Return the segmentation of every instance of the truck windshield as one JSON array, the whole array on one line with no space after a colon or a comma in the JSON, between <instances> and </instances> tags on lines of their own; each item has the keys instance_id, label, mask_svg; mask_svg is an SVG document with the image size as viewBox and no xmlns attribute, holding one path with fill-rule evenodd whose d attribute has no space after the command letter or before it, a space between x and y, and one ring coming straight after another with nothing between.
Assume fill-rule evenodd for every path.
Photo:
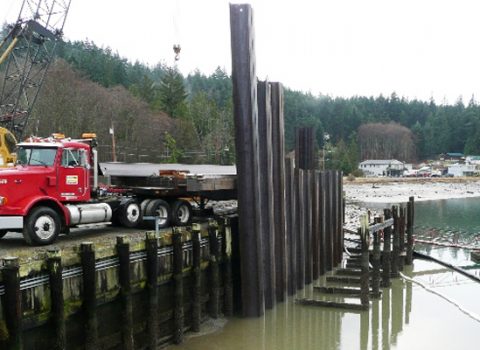
<instances>
[{"instance_id":1,"label":"truck windshield","mask_svg":"<svg viewBox=\"0 0 480 350\"><path fill-rule=\"evenodd\" d=\"M54 164L55 158L57 152L57 148L43 148L19 147L17 153L17 163L22 165L45 166L51 166Z\"/></svg>"}]
</instances>

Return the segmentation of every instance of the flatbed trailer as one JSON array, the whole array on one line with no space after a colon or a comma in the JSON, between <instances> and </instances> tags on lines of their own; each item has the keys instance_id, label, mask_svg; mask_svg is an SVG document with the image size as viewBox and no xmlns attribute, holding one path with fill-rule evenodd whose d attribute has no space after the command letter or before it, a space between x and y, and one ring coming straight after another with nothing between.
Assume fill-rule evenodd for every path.
<instances>
[{"instance_id":1,"label":"flatbed trailer","mask_svg":"<svg viewBox=\"0 0 480 350\"><path fill-rule=\"evenodd\" d=\"M0 239L8 232L22 232L26 242L32 245L44 245L52 243L60 233L69 233L70 228L92 224L111 223L130 228L145 226L153 226L151 220L145 221L144 217L149 218L156 217L157 228L189 225L193 216L192 202L198 203L201 210L208 200L227 200L236 198L236 182L235 167L224 167L204 165L159 164L139 163L135 164L117 163L98 163L95 134L84 134L81 139L72 140L63 136L44 138L34 138L19 144L19 162L14 168L0 172Z\"/></svg>"}]
</instances>

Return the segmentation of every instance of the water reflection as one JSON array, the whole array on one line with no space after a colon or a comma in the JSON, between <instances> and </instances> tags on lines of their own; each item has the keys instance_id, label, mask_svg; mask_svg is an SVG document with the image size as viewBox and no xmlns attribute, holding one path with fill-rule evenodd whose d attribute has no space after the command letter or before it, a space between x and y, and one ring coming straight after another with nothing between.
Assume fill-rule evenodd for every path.
<instances>
[{"instance_id":1,"label":"water reflection","mask_svg":"<svg viewBox=\"0 0 480 350\"><path fill-rule=\"evenodd\" d=\"M264 317L256 319L235 318L228 321L225 327L207 336L191 338L181 345L170 349L247 349L252 350L329 349L380 349L433 348L438 349L469 348L478 341L478 330L479 324L439 297L408 281L401 279L394 279L391 288L382 289L383 295L381 299L372 301L369 312L348 312L337 309L321 308L296 304L293 298L266 313ZM414 269L407 270L405 274L456 300L469 310L480 314L480 302L477 297L480 292L480 285L463 276L430 262L415 261ZM311 286L300 293L302 297L326 300L330 298L352 302L352 298L331 297L317 292ZM323 284L321 279L317 284Z\"/></svg>"},{"instance_id":2,"label":"water reflection","mask_svg":"<svg viewBox=\"0 0 480 350\"><path fill-rule=\"evenodd\" d=\"M418 202L415 205L415 223L416 234L417 238L423 239L441 244L447 244L469 246L480 248L480 220L478 220L478 214L480 210L480 198L467 198L463 199L454 199L434 201Z\"/></svg>"}]
</instances>

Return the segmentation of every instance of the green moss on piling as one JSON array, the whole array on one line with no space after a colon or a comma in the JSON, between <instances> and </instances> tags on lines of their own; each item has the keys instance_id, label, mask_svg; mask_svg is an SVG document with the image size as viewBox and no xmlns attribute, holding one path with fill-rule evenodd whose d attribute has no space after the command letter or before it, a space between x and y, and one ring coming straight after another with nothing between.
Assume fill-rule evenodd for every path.
<instances>
[{"instance_id":1,"label":"green moss on piling","mask_svg":"<svg viewBox=\"0 0 480 350\"><path fill-rule=\"evenodd\" d=\"M8 339L9 337L8 329L7 328L6 324L4 320L0 320L0 341L4 341Z\"/></svg>"}]
</instances>

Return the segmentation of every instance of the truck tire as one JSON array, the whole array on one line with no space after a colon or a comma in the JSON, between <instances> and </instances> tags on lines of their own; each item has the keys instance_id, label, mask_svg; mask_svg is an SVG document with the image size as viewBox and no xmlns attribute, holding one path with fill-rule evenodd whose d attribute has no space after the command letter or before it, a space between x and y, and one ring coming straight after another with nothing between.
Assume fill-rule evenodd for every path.
<instances>
[{"instance_id":1,"label":"truck tire","mask_svg":"<svg viewBox=\"0 0 480 350\"><path fill-rule=\"evenodd\" d=\"M191 222L192 218L192 208L189 202L185 200L177 200L173 202L171 210L171 219L172 225L177 226L186 226Z\"/></svg>"},{"instance_id":2,"label":"truck tire","mask_svg":"<svg viewBox=\"0 0 480 350\"><path fill-rule=\"evenodd\" d=\"M143 220L143 216L148 216L147 212L147 208L148 204L153 200L150 199L145 199L141 201L140 207L142 215L142 218L141 227L145 228L149 226L149 224L148 220Z\"/></svg>"},{"instance_id":3,"label":"truck tire","mask_svg":"<svg viewBox=\"0 0 480 350\"><path fill-rule=\"evenodd\" d=\"M7 230L0 230L0 239L4 237L8 232Z\"/></svg>"},{"instance_id":4,"label":"truck tire","mask_svg":"<svg viewBox=\"0 0 480 350\"><path fill-rule=\"evenodd\" d=\"M161 199L155 199L150 201L146 207L146 215L151 216L157 216L160 218L158 228L165 228L169 226L170 220L170 208L169 204L165 201Z\"/></svg>"},{"instance_id":5,"label":"truck tire","mask_svg":"<svg viewBox=\"0 0 480 350\"><path fill-rule=\"evenodd\" d=\"M26 218L23 231L23 236L28 245L47 245L56 240L60 232L61 226L61 222L59 214L52 208L41 206L32 209Z\"/></svg>"},{"instance_id":6,"label":"truck tire","mask_svg":"<svg viewBox=\"0 0 480 350\"><path fill-rule=\"evenodd\" d=\"M116 214L117 220L120 225L124 227L131 228L137 227L142 221L142 214L140 206L138 202L134 199L129 199L120 204L120 205L117 209Z\"/></svg>"}]
</instances>

